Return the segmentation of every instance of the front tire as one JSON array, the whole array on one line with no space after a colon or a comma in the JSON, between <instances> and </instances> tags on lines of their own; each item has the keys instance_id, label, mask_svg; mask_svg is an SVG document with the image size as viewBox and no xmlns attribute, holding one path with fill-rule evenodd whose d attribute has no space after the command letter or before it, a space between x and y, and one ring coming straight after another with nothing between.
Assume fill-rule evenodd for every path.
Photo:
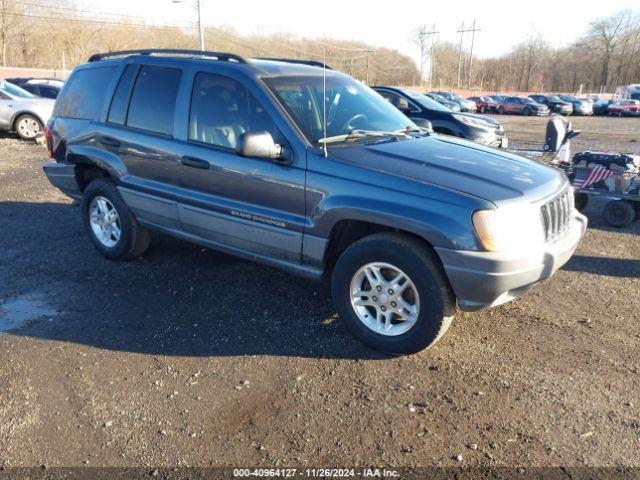
<instances>
[{"instance_id":1,"label":"front tire","mask_svg":"<svg viewBox=\"0 0 640 480\"><path fill-rule=\"evenodd\" d=\"M43 131L43 126L39 119L34 116L30 114L22 114L16 119L15 124L15 130L19 137L23 140L32 140L36 138L39 133Z\"/></svg>"},{"instance_id":2,"label":"front tire","mask_svg":"<svg viewBox=\"0 0 640 480\"><path fill-rule=\"evenodd\" d=\"M421 242L407 235L385 232L368 236L352 244L340 256L333 271L331 289L335 307L349 331L363 343L375 349L394 354L412 354L432 346L445 333L452 321L455 308L455 298L449 286L439 261Z\"/></svg>"},{"instance_id":3,"label":"front tire","mask_svg":"<svg viewBox=\"0 0 640 480\"><path fill-rule=\"evenodd\" d=\"M127 206L113 183L109 179L101 178L93 181L84 189L81 209L86 232L99 252L104 256L113 260L127 260L143 255L150 243L150 236L149 231L139 225L131 211Z\"/></svg>"}]
</instances>

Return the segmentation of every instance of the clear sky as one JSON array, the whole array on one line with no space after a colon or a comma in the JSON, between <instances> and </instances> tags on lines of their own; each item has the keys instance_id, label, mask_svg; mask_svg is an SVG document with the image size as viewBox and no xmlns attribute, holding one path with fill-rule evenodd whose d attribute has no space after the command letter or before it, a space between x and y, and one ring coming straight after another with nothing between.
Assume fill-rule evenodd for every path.
<instances>
[{"instance_id":1,"label":"clear sky","mask_svg":"<svg viewBox=\"0 0 640 480\"><path fill-rule=\"evenodd\" d=\"M508 51L510 47L534 34L538 34L559 46L566 45L585 31L589 20L601 16L605 16L626 8L640 8L640 0L577 1L573 0L541 0L533 1L511 0L495 0L491 2L472 0L435 1L427 0L410 2L343 0L321 0L312 2L303 0L224 1L216 0L201 0L203 24L233 26L240 34L257 33L290 33L313 37L328 37L347 40L360 40L373 45L398 49L414 58L419 59L418 48L411 42L412 34L422 23L430 27L435 23L441 40L460 41L456 31L464 20L466 26L475 20L480 31L475 35L474 51L483 56L494 56ZM77 6L88 10L145 17L154 22L186 22L195 19L195 10L187 3L176 4L169 0L80 0ZM196 0L184 0L193 4ZM465 43L470 42L470 34Z\"/></svg>"}]
</instances>

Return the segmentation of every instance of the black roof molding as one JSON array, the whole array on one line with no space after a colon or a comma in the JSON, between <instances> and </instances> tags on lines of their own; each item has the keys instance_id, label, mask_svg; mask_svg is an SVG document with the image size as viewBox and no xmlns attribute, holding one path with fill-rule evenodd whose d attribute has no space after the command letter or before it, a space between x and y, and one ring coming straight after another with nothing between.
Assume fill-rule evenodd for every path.
<instances>
[{"instance_id":1,"label":"black roof molding","mask_svg":"<svg viewBox=\"0 0 640 480\"><path fill-rule=\"evenodd\" d=\"M267 57L259 57L254 60L260 60L282 62L294 64L306 65L329 69L330 70L334 70L330 66L324 63L317 61L312 60L296 59L283 58Z\"/></svg>"},{"instance_id":2,"label":"black roof molding","mask_svg":"<svg viewBox=\"0 0 640 480\"><path fill-rule=\"evenodd\" d=\"M238 55L230 53L182 49L142 49L138 50L129 50L115 51L95 54L90 57L88 61L93 62L99 61L107 58L134 55L152 55L156 54L167 55L175 54L180 55L199 56L211 58L214 58L221 61L229 61L244 64L248 63L244 58Z\"/></svg>"}]
</instances>

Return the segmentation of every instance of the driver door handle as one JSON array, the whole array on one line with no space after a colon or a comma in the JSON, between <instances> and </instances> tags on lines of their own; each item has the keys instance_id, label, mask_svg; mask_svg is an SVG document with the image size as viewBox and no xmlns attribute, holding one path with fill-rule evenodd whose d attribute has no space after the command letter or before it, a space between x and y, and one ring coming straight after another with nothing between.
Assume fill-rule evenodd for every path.
<instances>
[{"instance_id":1,"label":"driver door handle","mask_svg":"<svg viewBox=\"0 0 640 480\"><path fill-rule=\"evenodd\" d=\"M210 165L208 161L197 158L189 156L182 156L181 163L186 166L203 169L209 169Z\"/></svg>"}]
</instances>

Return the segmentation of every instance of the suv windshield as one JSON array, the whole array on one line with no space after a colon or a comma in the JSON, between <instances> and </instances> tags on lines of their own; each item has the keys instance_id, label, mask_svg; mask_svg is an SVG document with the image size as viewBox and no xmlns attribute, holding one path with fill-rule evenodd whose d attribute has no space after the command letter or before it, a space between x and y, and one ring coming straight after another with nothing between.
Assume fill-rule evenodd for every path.
<instances>
[{"instance_id":1,"label":"suv windshield","mask_svg":"<svg viewBox=\"0 0 640 480\"><path fill-rule=\"evenodd\" d=\"M441 104L425 95L411 90L404 90L403 88L402 92L411 98L422 107L431 110L446 112L450 112L450 110L445 107Z\"/></svg>"},{"instance_id":2,"label":"suv windshield","mask_svg":"<svg viewBox=\"0 0 640 480\"><path fill-rule=\"evenodd\" d=\"M324 110L322 102L323 94L323 76L288 76L265 78L265 82L291 116L297 125L312 143L319 143L321 139L347 135L353 132L396 132L402 130L418 128L413 122L381 96L350 77L329 74L326 78L326 136L323 127ZM349 140L357 137L352 135Z\"/></svg>"},{"instance_id":3,"label":"suv windshield","mask_svg":"<svg viewBox=\"0 0 640 480\"><path fill-rule=\"evenodd\" d=\"M5 93L15 98L34 98L35 96L27 91L11 83L2 81L0 84L0 90Z\"/></svg>"}]
</instances>

